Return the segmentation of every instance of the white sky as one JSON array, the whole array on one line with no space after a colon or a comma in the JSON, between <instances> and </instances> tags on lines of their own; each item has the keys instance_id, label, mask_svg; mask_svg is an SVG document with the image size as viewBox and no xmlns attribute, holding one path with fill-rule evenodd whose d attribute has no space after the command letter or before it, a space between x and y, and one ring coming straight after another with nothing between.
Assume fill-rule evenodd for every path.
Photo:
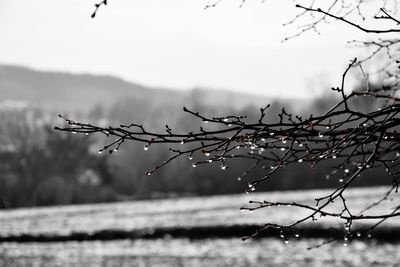
<instances>
[{"instance_id":1,"label":"white sky","mask_svg":"<svg viewBox=\"0 0 400 267\"><path fill-rule=\"evenodd\" d=\"M298 11L291 0L248 1L244 8L239 8L240 0L226 0L215 8L204 10L206 0L109 0L109 5L100 9L96 19L89 19L96 1L82 0L0 0L0 63L17 64L47 70L109 74L146 85L182 89L192 88L198 86L220 89L226 89L268 96L285 97L307 97L324 93L327 88L338 85L343 71L349 60L359 54L359 50L345 48L346 41L361 35L355 30L337 23L322 27L322 36L310 33L282 44L281 40L294 32L294 27L282 27L283 23L291 19Z\"/></svg>"}]
</instances>

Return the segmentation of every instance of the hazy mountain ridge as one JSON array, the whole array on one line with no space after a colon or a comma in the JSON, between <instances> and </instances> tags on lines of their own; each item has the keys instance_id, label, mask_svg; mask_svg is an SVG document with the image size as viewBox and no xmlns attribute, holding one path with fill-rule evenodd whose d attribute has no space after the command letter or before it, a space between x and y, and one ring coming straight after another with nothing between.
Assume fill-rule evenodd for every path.
<instances>
[{"instance_id":1,"label":"hazy mountain ridge","mask_svg":"<svg viewBox=\"0 0 400 267\"><path fill-rule=\"evenodd\" d=\"M131 99L135 102L145 101L153 105L171 105L181 108L191 99L197 99L195 100L204 105L238 110L248 106L264 106L272 101L268 98L241 93L236 93L223 90L199 89L194 89L185 91L169 89L147 87L136 83L126 81L120 78L106 75L76 74L65 72L55 72L41 71L25 67L6 65L0 65L0 100L24 101L45 108L60 111L77 112L75 111L86 112L95 106L100 105L107 108L113 105L118 101L122 99Z\"/></svg>"}]
</instances>

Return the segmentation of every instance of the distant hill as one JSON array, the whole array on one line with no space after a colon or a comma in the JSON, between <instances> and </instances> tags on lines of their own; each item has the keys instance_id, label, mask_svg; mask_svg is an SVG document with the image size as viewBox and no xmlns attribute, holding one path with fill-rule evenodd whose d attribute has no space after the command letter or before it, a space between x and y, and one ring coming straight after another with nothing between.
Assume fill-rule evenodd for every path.
<instances>
[{"instance_id":1,"label":"distant hill","mask_svg":"<svg viewBox=\"0 0 400 267\"><path fill-rule=\"evenodd\" d=\"M188 90L184 91L160 88L151 88L115 77L103 75L80 74L76 74L64 72L53 72L41 71L19 66L0 65L0 101L10 100L13 101L26 102L43 108L61 112L86 112L98 105L107 108L124 99L131 99L137 103L143 101L152 105L171 105L182 108L189 99L194 99L203 105L218 107L224 109L228 108L238 110L248 106L264 106L272 101L269 98L220 90L198 89Z\"/></svg>"}]
</instances>

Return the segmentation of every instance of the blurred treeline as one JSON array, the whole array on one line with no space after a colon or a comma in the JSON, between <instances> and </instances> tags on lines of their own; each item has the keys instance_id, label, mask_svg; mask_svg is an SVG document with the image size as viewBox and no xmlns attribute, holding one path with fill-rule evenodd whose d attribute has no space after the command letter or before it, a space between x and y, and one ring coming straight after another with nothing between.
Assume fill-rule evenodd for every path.
<instances>
[{"instance_id":1,"label":"blurred treeline","mask_svg":"<svg viewBox=\"0 0 400 267\"><path fill-rule=\"evenodd\" d=\"M117 153L110 154L106 153L99 154L98 149L107 142L103 135L84 135L55 131L54 126L63 124L55 112L28 105L19 105L1 104L0 109L0 204L1 208L102 202L165 197L238 193L243 192L247 189L247 184L254 176L238 181L236 177L247 168L249 163L243 160L236 160L227 171L220 170L218 163L203 165L193 169L190 159L184 158L178 159L151 176L144 176L145 172L169 157L170 152L166 146L150 146L149 151L144 151L143 144L131 142L125 143ZM130 122L143 123L149 130L164 131L166 123L175 131L186 132L204 126L200 120L195 119L182 111L182 107L173 102L156 101L125 97L108 106L98 105L85 113L67 114L69 118L101 124L117 125ZM328 163L312 170L307 164L301 164L280 170L273 179L260 185L257 190L289 190L337 186L338 180L325 178L330 165ZM192 91L185 100L185 106L204 115L218 116L235 115L246 115L248 121L257 121L260 114L259 107L249 105L241 108L227 105L207 105L200 91ZM289 111L294 110L305 116L324 112L338 100L330 95L316 100L301 110L291 104L275 101L268 110L266 121L277 121L282 105ZM379 172L372 170L367 173L359 185L387 184L390 180L377 178ZM353 105L361 109L377 108L373 100L359 99Z\"/></svg>"}]
</instances>

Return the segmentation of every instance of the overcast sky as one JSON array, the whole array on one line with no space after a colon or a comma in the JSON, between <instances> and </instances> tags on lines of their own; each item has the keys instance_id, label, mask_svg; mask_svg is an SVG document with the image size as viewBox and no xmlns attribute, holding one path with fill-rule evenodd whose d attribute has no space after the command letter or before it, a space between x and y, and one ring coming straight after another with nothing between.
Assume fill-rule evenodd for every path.
<instances>
[{"instance_id":1,"label":"overcast sky","mask_svg":"<svg viewBox=\"0 0 400 267\"><path fill-rule=\"evenodd\" d=\"M95 1L73 0L66 1L56 0L0 0L0 64L15 64L33 67L37 69L99 74L109 74L146 85L182 89L201 87L233 90L269 96L286 97L304 97L322 94L324 89L338 85L345 66L360 51L344 47L347 41L359 35L357 31L336 23L322 28L322 35L309 33L285 43L280 41L295 32L295 28L281 26L298 12L291 0L248 1L244 7L239 8L240 1L225 1L215 8L203 10L208 1L200 0L109 0L109 5L101 9L94 20L89 18Z\"/></svg>"}]
</instances>

